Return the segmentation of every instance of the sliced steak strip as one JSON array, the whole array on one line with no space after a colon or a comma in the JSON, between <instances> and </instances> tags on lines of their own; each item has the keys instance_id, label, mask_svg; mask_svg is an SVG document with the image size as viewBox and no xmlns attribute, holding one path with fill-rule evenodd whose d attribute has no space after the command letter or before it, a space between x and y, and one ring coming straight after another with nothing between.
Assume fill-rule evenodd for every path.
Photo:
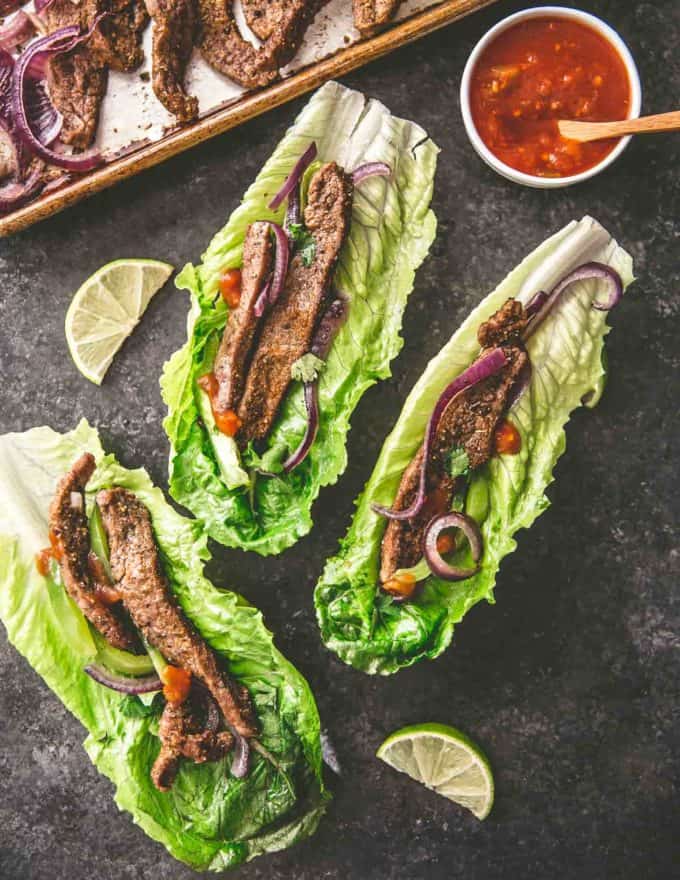
<instances>
[{"instance_id":1,"label":"sliced steak strip","mask_svg":"<svg viewBox=\"0 0 680 880\"><path fill-rule=\"evenodd\" d=\"M241 296L237 307L230 312L214 365L213 371L218 384L218 392L214 401L215 408L222 412L234 408L242 396L248 360L260 319L254 314L254 307L272 266L273 246L268 223L257 221L250 226L244 243L241 282Z\"/></svg>"},{"instance_id":2,"label":"sliced steak strip","mask_svg":"<svg viewBox=\"0 0 680 880\"><path fill-rule=\"evenodd\" d=\"M140 66L144 58L142 43L143 33L148 23L149 19L143 0L84 0L87 17L86 25L89 29L94 25L97 15L105 14L97 28L93 33L87 46L92 55L115 71L131 72Z\"/></svg>"},{"instance_id":3,"label":"sliced steak strip","mask_svg":"<svg viewBox=\"0 0 680 880\"><path fill-rule=\"evenodd\" d=\"M106 90L108 75L107 65L92 53L89 45L85 43L70 52L50 58L48 69L48 85L51 99L64 118L63 126L60 138L63 142L82 149L89 147L95 138L101 104ZM87 26L88 16L91 9L84 1L78 5L69 0L54 0L43 15L50 33L64 26L76 25L83 29Z\"/></svg>"},{"instance_id":4,"label":"sliced steak strip","mask_svg":"<svg viewBox=\"0 0 680 880\"><path fill-rule=\"evenodd\" d=\"M284 66L294 57L306 31L316 15L329 0L242 0L243 11L248 25L258 38L264 41L271 39L280 45L277 58L279 66Z\"/></svg>"},{"instance_id":5,"label":"sliced steak strip","mask_svg":"<svg viewBox=\"0 0 680 880\"><path fill-rule=\"evenodd\" d=\"M400 0L353 0L353 12L354 24L363 36L370 36L390 22L395 14L400 4Z\"/></svg>"},{"instance_id":6,"label":"sliced steak strip","mask_svg":"<svg viewBox=\"0 0 680 880\"><path fill-rule=\"evenodd\" d=\"M86 452L74 464L71 469L59 482L49 513L49 529L61 552L60 569L66 590L89 621L111 645L122 650L135 651L140 647L138 638L126 618L123 609L116 605L106 605L97 597L89 559L90 549L89 530L84 495L84 490L96 467L95 458Z\"/></svg>"},{"instance_id":7,"label":"sliced steak strip","mask_svg":"<svg viewBox=\"0 0 680 880\"><path fill-rule=\"evenodd\" d=\"M389 520L382 542L380 579L384 583L400 568L412 567L423 556L423 542L425 529L432 517L450 510L457 483L447 473L447 455L453 447L463 447L467 453L471 468L478 468L492 456L495 429L507 406L508 396L529 359L519 339L527 320L521 304L510 298L500 310L478 328L478 338L484 354L490 347L501 346L509 362L500 372L456 396L447 407L440 421L427 471L427 500L421 512L408 521ZM396 510L405 510L416 497L424 452L422 446L404 473L393 505Z\"/></svg>"},{"instance_id":8,"label":"sliced steak strip","mask_svg":"<svg viewBox=\"0 0 680 880\"><path fill-rule=\"evenodd\" d=\"M198 102L196 98L187 94L184 87L184 78L187 65L191 57L197 26L197 13L195 0L146 0L146 7L153 21L152 66L152 84L155 95L167 110L174 115L180 123L190 122L198 116Z\"/></svg>"},{"instance_id":9,"label":"sliced steak strip","mask_svg":"<svg viewBox=\"0 0 680 880\"><path fill-rule=\"evenodd\" d=\"M231 8L231 0L198 0L199 24L199 33L196 45L207 62L219 72L246 88L257 88L270 84L278 75L278 66L276 57L264 47L258 49L241 36Z\"/></svg>"},{"instance_id":10,"label":"sliced steak strip","mask_svg":"<svg viewBox=\"0 0 680 880\"><path fill-rule=\"evenodd\" d=\"M336 163L328 163L320 168L311 179L305 211L305 223L316 243L316 254L310 266L305 266L301 254L296 254L291 261L284 289L275 305L264 318L262 329L248 373L243 395L238 408L238 415L242 422L239 438L240 442L263 439L269 433L283 398L291 381L291 368L295 361L307 352L323 301L329 288L341 249L350 228L353 192L352 179Z\"/></svg>"},{"instance_id":11,"label":"sliced steak strip","mask_svg":"<svg viewBox=\"0 0 680 880\"><path fill-rule=\"evenodd\" d=\"M109 542L111 567L115 584L133 621L148 642L160 651L169 663L188 671L203 683L212 695L228 724L241 735L248 737L256 735L257 727L250 699L240 686L218 665L217 658L187 619L172 593L162 571L149 513L146 507L130 491L120 488L99 491L97 498Z\"/></svg>"},{"instance_id":12,"label":"sliced steak strip","mask_svg":"<svg viewBox=\"0 0 680 880\"><path fill-rule=\"evenodd\" d=\"M206 731L191 698L182 704L166 703L159 725L160 750L151 772L151 778L157 788L162 791L167 791L171 788L179 768L180 758L185 758L195 763L203 763L222 759L233 748L233 737L229 732Z\"/></svg>"}]
</instances>

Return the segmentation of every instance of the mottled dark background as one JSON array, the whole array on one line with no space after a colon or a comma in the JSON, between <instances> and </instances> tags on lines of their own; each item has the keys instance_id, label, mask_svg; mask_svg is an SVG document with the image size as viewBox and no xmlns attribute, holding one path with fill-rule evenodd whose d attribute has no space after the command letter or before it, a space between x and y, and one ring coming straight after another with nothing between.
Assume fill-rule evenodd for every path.
<instances>
[{"instance_id":1,"label":"mottled dark background","mask_svg":"<svg viewBox=\"0 0 680 880\"><path fill-rule=\"evenodd\" d=\"M430 257L419 273L405 316L405 344L390 381L367 392L353 418L347 473L317 502L313 534L276 560L215 549L214 579L234 586L261 608L282 649L309 679L345 770L331 782L335 798L316 837L286 852L240 868L232 876L254 880L317 880L584 878L668 878L680 876L678 793L680 749L680 596L678 584L678 394L680 282L680 134L638 139L609 172L581 187L545 193L517 187L494 175L473 153L460 122L458 88L464 63L475 42L493 22L524 4L503 2L345 78L344 82L384 101L396 113L420 122L442 148L434 201L440 231ZM612 319L609 388L596 411L576 413L550 495L553 504L501 567L495 606L479 605L468 615L445 656L387 679L371 678L342 665L320 645L312 607L312 586L350 520L353 502L410 387L468 310L545 236L586 211L600 219L634 255L639 280ZM63 315L74 289L101 264L123 256L157 257L179 266L198 257L301 106L298 100L0 244L1 430L20 430L44 423L65 431L86 415L101 431L105 445L127 465L143 465L165 486L167 449L158 384L162 364L185 338L186 296L168 287L152 304L142 324L118 356L101 390L83 380L71 363L63 337ZM177 880L194 876L117 811L110 784L93 769L81 747L83 730L1 635L0 642L0 877L4 880ZM466 730L487 749L497 776L497 806L484 824L378 763L373 754L385 735L401 725L429 720L452 723ZM680 2L582 2L610 22L628 42L641 69L646 113L677 108L680 95Z\"/></svg>"}]
</instances>

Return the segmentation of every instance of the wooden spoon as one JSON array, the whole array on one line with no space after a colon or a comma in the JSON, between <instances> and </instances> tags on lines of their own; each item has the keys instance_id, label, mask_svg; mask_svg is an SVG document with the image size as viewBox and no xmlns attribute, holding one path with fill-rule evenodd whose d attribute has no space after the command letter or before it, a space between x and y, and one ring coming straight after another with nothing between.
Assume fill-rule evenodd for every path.
<instances>
[{"instance_id":1,"label":"wooden spoon","mask_svg":"<svg viewBox=\"0 0 680 880\"><path fill-rule=\"evenodd\" d=\"M568 139L583 142L635 134L675 131L680 130L680 110L666 113L631 119L611 122L587 122L562 120L558 121L559 134Z\"/></svg>"}]
</instances>

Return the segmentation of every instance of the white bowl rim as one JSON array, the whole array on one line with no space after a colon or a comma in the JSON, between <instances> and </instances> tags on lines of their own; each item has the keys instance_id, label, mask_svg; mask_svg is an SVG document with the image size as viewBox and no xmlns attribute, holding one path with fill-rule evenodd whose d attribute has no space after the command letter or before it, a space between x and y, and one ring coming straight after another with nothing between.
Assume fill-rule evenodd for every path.
<instances>
[{"instance_id":1,"label":"white bowl rim","mask_svg":"<svg viewBox=\"0 0 680 880\"><path fill-rule=\"evenodd\" d=\"M631 139L630 135L622 138L617 146L598 163L590 168L571 176L555 178L549 178L528 174L513 168L502 161L487 147L478 132L472 117L469 97L472 74L481 54L498 35L518 22L532 18L559 17L573 19L587 24L607 39L617 51L627 70L631 93L628 118L639 118L642 101L642 91L639 72L629 48L617 32L607 23L593 14L581 10L562 6L548 5L522 10L504 18L489 29L476 44L466 63L461 82L460 93L461 110L466 131L475 150L487 164L507 179L535 188L549 189L567 186L587 180L604 170L616 160L626 148Z\"/></svg>"}]
</instances>

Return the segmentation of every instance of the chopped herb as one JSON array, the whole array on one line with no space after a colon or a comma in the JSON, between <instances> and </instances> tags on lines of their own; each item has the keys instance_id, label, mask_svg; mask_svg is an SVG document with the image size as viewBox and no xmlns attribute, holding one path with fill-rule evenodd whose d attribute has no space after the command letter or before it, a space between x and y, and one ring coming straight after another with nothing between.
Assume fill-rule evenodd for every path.
<instances>
[{"instance_id":1,"label":"chopped herb","mask_svg":"<svg viewBox=\"0 0 680 880\"><path fill-rule=\"evenodd\" d=\"M447 466L450 476L454 479L460 476L464 476L468 474L470 469L469 457L466 451L463 447L454 446L447 455Z\"/></svg>"},{"instance_id":2,"label":"chopped herb","mask_svg":"<svg viewBox=\"0 0 680 880\"><path fill-rule=\"evenodd\" d=\"M294 381L299 381L305 383L315 382L325 366L325 362L310 352L297 359L291 366L291 376Z\"/></svg>"},{"instance_id":3,"label":"chopped herb","mask_svg":"<svg viewBox=\"0 0 680 880\"><path fill-rule=\"evenodd\" d=\"M288 231L295 244L296 252L300 254L304 267L310 267L316 256L316 243L313 236L303 224L290 224Z\"/></svg>"}]
</instances>

